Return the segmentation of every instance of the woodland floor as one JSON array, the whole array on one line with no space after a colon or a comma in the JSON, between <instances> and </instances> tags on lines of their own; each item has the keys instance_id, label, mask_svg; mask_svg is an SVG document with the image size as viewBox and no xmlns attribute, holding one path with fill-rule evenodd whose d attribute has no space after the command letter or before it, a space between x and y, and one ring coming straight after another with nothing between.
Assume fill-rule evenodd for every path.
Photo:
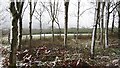
<instances>
[{"instance_id":1,"label":"woodland floor","mask_svg":"<svg viewBox=\"0 0 120 68\"><path fill-rule=\"evenodd\" d=\"M41 61L41 68L72 68L107 68L120 68L120 46L117 45L117 37L113 36L115 35L110 35L109 40L109 48L105 49L103 49L103 45L100 45L99 41L96 41L95 51L95 55L94 59L91 59L90 56L90 50L91 40L91 36L87 35L89 36L79 36L77 43L73 36L68 37L68 44L67 46L63 46L63 37L59 38L61 37L56 36L54 42L52 42L51 37L43 38L41 39L43 40L36 39L32 40L32 48L29 48L29 40L27 39L23 40L22 45L23 46L22 51L18 51L19 53L17 54L18 58L18 60L23 62L24 60L24 58L22 58L26 55L23 55L23 53L26 49L30 49L27 53L27 54L32 55L31 60L32 62L37 61ZM54 65L53 61L56 61L56 57L59 58L55 66ZM32 52L29 51L32 50Z\"/></svg>"}]
</instances>

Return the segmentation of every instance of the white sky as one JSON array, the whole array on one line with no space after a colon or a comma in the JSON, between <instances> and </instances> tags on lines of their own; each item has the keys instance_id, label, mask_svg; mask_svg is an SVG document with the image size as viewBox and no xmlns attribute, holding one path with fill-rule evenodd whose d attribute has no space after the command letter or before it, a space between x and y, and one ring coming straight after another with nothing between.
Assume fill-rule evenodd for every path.
<instances>
[{"instance_id":1,"label":"white sky","mask_svg":"<svg viewBox=\"0 0 120 68\"><path fill-rule=\"evenodd\" d=\"M96 8L92 6L95 6L89 2L95 1L93 0L81 0L80 7L80 13L89 8L93 7L92 9L88 10L81 16L80 17L80 27L92 27L94 22L94 10L95 12L94 8ZM70 0L69 8L69 12L68 27L70 28L74 27L75 29L77 21L77 17L75 16L77 13L77 1L79 0ZM10 14L9 12L5 11L1 13L0 12L0 16L5 16L5 21L1 21L4 28L9 27L11 25ZM29 4L28 7L25 12L24 14L23 23L23 28L28 28L29 26ZM51 23L48 24L49 19L50 20L49 16L47 12L44 12L42 19L43 27L46 28L52 26L50 25ZM3 10L5 10L9 8L9 0L0 0L0 11ZM64 26L64 12L61 12L59 16L59 22L61 27L63 28ZM39 28L39 24L38 20L36 20L33 16L33 28ZM61 4L61 8L60 6L61 11L64 11L64 5L63 0L59 0ZM36 10L37 9L41 7L37 6L39 5L39 1L37 4ZM43 0L47 2L49 0ZM55 26L57 27L56 23ZM33 14L36 15L36 14L37 13ZM25 5L26 7L26 4Z\"/></svg>"}]
</instances>

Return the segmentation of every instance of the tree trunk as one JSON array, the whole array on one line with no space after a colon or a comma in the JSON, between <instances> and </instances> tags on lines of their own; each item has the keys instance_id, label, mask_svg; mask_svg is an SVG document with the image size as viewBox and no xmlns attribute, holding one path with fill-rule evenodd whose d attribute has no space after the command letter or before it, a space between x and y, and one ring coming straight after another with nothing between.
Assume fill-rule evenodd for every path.
<instances>
[{"instance_id":1,"label":"tree trunk","mask_svg":"<svg viewBox=\"0 0 120 68\"><path fill-rule=\"evenodd\" d=\"M41 16L41 11L40 14L40 41L42 37L42 27Z\"/></svg>"},{"instance_id":2,"label":"tree trunk","mask_svg":"<svg viewBox=\"0 0 120 68\"><path fill-rule=\"evenodd\" d=\"M120 47L120 11L118 15L119 16L118 27L118 44Z\"/></svg>"},{"instance_id":3,"label":"tree trunk","mask_svg":"<svg viewBox=\"0 0 120 68\"><path fill-rule=\"evenodd\" d=\"M18 19L20 19L20 15L21 15L24 2L17 2L17 3L13 1L13 2L10 3L10 11L12 15L13 19L12 20L12 36L11 49L9 58L10 66L9 64L10 68L14 68L12 67L16 68L16 54L18 42ZM15 8L17 7L17 9ZM16 4L16 7L15 6Z\"/></svg>"},{"instance_id":4,"label":"tree trunk","mask_svg":"<svg viewBox=\"0 0 120 68\"><path fill-rule=\"evenodd\" d=\"M52 23L52 42L54 42L54 18L53 16Z\"/></svg>"},{"instance_id":5,"label":"tree trunk","mask_svg":"<svg viewBox=\"0 0 120 68\"><path fill-rule=\"evenodd\" d=\"M20 15L19 20L19 40L18 49L21 50L22 46L21 47L22 39L22 17Z\"/></svg>"},{"instance_id":6,"label":"tree trunk","mask_svg":"<svg viewBox=\"0 0 120 68\"><path fill-rule=\"evenodd\" d=\"M12 27L13 25L12 32L12 41L11 46L10 59L10 66L16 66L16 51L17 43L18 37L17 39L18 33L18 24L17 26L18 20L16 16L15 16L12 21Z\"/></svg>"},{"instance_id":7,"label":"tree trunk","mask_svg":"<svg viewBox=\"0 0 120 68\"><path fill-rule=\"evenodd\" d=\"M8 33L8 44L10 44L10 33L11 33L10 29L9 29L9 33ZM2 33L2 32L1 33ZM2 34L1 34L2 35ZM1 37L2 37L2 36Z\"/></svg>"},{"instance_id":8,"label":"tree trunk","mask_svg":"<svg viewBox=\"0 0 120 68\"><path fill-rule=\"evenodd\" d=\"M112 24L111 33L113 33L114 28L115 16L115 11L113 11L113 17Z\"/></svg>"},{"instance_id":9,"label":"tree trunk","mask_svg":"<svg viewBox=\"0 0 120 68\"><path fill-rule=\"evenodd\" d=\"M101 12L102 10L101 17L101 33L100 44L104 47L102 48L106 48L102 45L105 45L103 44L104 42L104 34L103 36L104 32L103 29L104 31L104 14L105 2L102 2L102 8Z\"/></svg>"},{"instance_id":10,"label":"tree trunk","mask_svg":"<svg viewBox=\"0 0 120 68\"><path fill-rule=\"evenodd\" d=\"M64 31L64 46L67 46L67 39L68 27L68 12L69 0L67 3L66 1L64 2L65 8L65 19L64 28L65 26Z\"/></svg>"},{"instance_id":11,"label":"tree trunk","mask_svg":"<svg viewBox=\"0 0 120 68\"><path fill-rule=\"evenodd\" d=\"M100 2L97 2L97 11L96 9L97 13L96 11L97 16L96 14L97 19L95 20L95 24L93 30L92 40L91 47L91 58L94 59L94 54L95 50L94 52L95 48L95 42L96 38L97 26L99 18L100 8Z\"/></svg>"},{"instance_id":12,"label":"tree trunk","mask_svg":"<svg viewBox=\"0 0 120 68\"><path fill-rule=\"evenodd\" d=\"M31 49L32 45L31 42L32 44L32 2L29 2L30 8L30 16L29 29L30 39L30 43L29 44Z\"/></svg>"},{"instance_id":13,"label":"tree trunk","mask_svg":"<svg viewBox=\"0 0 120 68\"><path fill-rule=\"evenodd\" d=\"M12 23L12 37L11 48L9 60L11 61L9 61L10 63L10 67L16 67L16 50L18 39L18 15L17 11L15 7L15 3L13 2L11 2L10 5L10 10L12 14L13 18Z\"/></svg>"},{"instance_id":14,"label":"tree trunk","mask_svg":"<svg viewBox=\"0 0 120 68\"><path fill-rule=\"evenodd\" d=\"M79 28L79 19L80 7L80 1L78 0L78 11L77 16L78 14L77 21L77 30L76 41L78 44L78 40Z\"/></svg>"},{"instance_id":15,"label":"tree trunk","mask_svg":"<svg viewBox=\"0 0 120 68\"><path fill-rule=\"evenodd\" d=\"M110 2L107 2L107 8L106 6L107 11L106 9L107 13L106 11L106 16L105 29L105 48L108 48L108 27L110 14L109 11L110 6Z\"/></svg>"}]
</instances>

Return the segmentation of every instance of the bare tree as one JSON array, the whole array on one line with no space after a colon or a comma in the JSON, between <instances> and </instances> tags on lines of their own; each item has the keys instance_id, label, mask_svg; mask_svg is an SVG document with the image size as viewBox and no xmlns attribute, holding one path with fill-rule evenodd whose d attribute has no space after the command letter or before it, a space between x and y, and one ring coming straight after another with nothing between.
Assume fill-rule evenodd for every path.
<instances>
[{"instance_id":1,"label":"bare tree","mask_svg":"<svg viewBox=\"0 0 120 68\"><path fill-rule=\"evenodd\" d=\"M106 4L107 5L106 10L106 15L105 28L105 48L108 48L108 28L109 22L110 12L109 14L110 10L109 12L110 6L110 1L107 1Z\"/></svg>"},{"instance_id":2,"label":"bare tree","mask_svg":"<svg viewBox=\"0 0 120 68\"><path fill-rule=\"evenodd\" d=\"M29 4L30 8L30 17L29 28L30 40L30 44L29 44L31 49L32 45L32 43L31 45L32 41L32 18L35 10L36 4L37 6L37 1L34 1L34 7L32 9L32 0L30 0Z\"/></svg>"},{"instance_id":3,"label":"bare tree","mask_svg":"<svg viewBox=\"0 0 120 68\"><path fill-rule=\"evenodd\" d=\"M52 5L51 0L50 1L50 7L52 19L52 40L54 43L54 27L55 15L55 0L54 1L53 8Z\"/></svg>"},{"instance_id":4,"label":"bare tree","mask_svg":"<svg viewBox=\"0 0 120 68\"><path fill-rule=\"evenodd\" d=\"M44 11L44 7L43 9L41 8L40 7L39 11L35 10L37 14L38 15L40 16L35 16L35 18L39 21L40 27L40 39L41 41L42 33L42 16Z\"/></svg>"},{"instance_id":5,"label":"bare tree","mask_svg":"<svg viewBox=\"0 0 120 68\"><path fill-rule=\"evenodd\" d=\"M104 30L103 32L104 28L104 14L105 2L102 2L102 6L101 13L101 25L100 23L101 27L101 36L100 41L101 45L105 45L103 44L104 42ZM104 49L104 46L103 47Z\"/></svg>"},{"instance_id":6,"label":"bare tree","mask_svg":"<svg viewBox=\"0 0 120 68\"><path fill-rule=\"evenodd\" d=\"M45 7L45 4L42 3L43 6L47 11L49 15L51 20L49 22L53 21L52 22L52 31L51 29L52 35L52 42L54 42L54 23L56 23L58 25L60 32L61 33L61 29L59 23L57 22L59 22L58 18L59 14L59 0L57 2L54 0L52 4L52 1L50 0L49 3L49 9L46 5ZM61 35L61 34L60 34L60 35Z\"/></svg>"},{"instance_id":7,"label":"bare tree","mask_svg":"<svg viewBox=\"0 0 120 68\"><path fill-rule=\"evenodd\" d=\"M79 30L79 20L80 8L80 0L78 0L78 9L77 16L78 14L77 19L77 30L76 41L78 40L78 36Z\"/></svg>"},{"instance_id":8,"label":"bare tree","mask_svg":"<svg viewBox=\"0 0 120 68\"><path fill-rule=\"evenodd\" d=\"M96 35L97 31L97 26L99 19L100 7L100 2L97 2L97 7L95 11L96 11L96 12L95 25L92 27L94 27L93 30L92 38L91 49L91 58L94 59L95 46Z\"/></svg>"},{"instance_id":9,"label":"bare tree","mask_svg":"<svg viewBox=\"0 0 120 68\"><path fill-rule=\"evenodd\" d=\"M18 38L17 39L18 35L18 27L17 23L18 25L18 20L20 16L20 15L22 12L22 10L24 2L14 2L14 1L10 3L10 11L12 15L13 19L12 20L12 39L11 46L10 59L9 57L10 61L10 67L14 67L12 66L16 67L16 49ZM15 5L16 3L16 7Z\"/></svg>"},{"instance_id":10,"label":"bare tree","mask_svg":"<svg viewBox=\"0 0 120 68\"><path fill-rule=\"evenodd\" d=\"M113 34L114 29L114 25L115 21L116 11L113 11L113 15L112 26L111 31Z\"/></svg>"},{"instance_id":11,"label":"bare tree","mask_svg":"<svg viewBox=\"0 0 120 68\"><path fill-rule=\"evenodd\" d=\"M64 46L67 46L67 39L68 27L68 10L69 4L69 0L64 0L65 12L65 19L64 28L65 26L64 31Z\"/></svg>"},{"instance_id":12,"label":"bare tree","mask_svg":"<svg viewBox=\"0 0 120 68\"><path fill-rule=\"evenodd\" d=\"M22 39L22 29L23 31L22 27L23 29L22 25L23 21L22 21L24 14L25 11L28 5L27 3L26 7L19 12L20 14L19 15L19 25L18 30L19 28L18 33L19 33L18 46L18 50L21 50L22 46L21 47ZM18 8L19 10L19 7ZM21 12L22 13L20 13L20 12Z\"/></svg>"}]
</instances>

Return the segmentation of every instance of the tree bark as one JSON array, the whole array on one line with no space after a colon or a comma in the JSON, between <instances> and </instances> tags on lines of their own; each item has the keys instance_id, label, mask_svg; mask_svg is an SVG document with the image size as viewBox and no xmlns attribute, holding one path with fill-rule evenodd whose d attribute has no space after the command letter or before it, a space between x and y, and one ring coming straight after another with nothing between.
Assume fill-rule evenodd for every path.
<instances>
[{"instance_id":1,"label":"tree bark","mask_svg":"<svg viewBox=\"0 0 120 68\"><path fill-rule=\"evenodd\" d=\"M110 2L107 2L107 8L106 6L107 11L106 9L107 13L106 11L106 16L105 29L105 48L108 48L108 27L110 14L109 11L110 6Z\"/></svg>"},{"instance_id":2,"label":"tree bark","mask_svg":"<svg viewBox=\"0 0 120 68\"><path fill-rule=\"evenodd\" d=\"M68 27L68 12L69 0L68 2L66 1L64 2L65 8L65 19L64 28L65 26L64 31L64 46L67 46L67 39Z\"/></svg>"},{"instance_id":3,"label":"tree bark","mask_svg":"<svg viewBox=\"0 0 120 68\"><path fill-rule=\"evenodd\" d=\"M103 29L104 31L104 14L105 2L102 2L102 8L101 13L102 11L101 16L101 35L100 42L103 47L104 48L106 48L102 45L104 45L104 34L103 36L104 32Z\"/></svg>"},{"instance_id":4,"label":"tree bark","mask_svg":"<svg viewBox=\"0 0 120 68\"><path fill-rule=\"evenodd\" d=\"M12 20L12 36L11 49L9 58L10 62L9 60L10 64L10 66L9 64L10 68L14 68L12 67L16 68L16 53L18 42L18 19L20 19L20 15L21 15L24 2L14 2L14 1L10 3L10 11L12 15L13 19ZM15 8L15 3L16 5L17 8Z\"/></svg>"},{"instance_id":5,"label":"tree bark","mask_svg":"<svg viewBox=\"0 0 120 68\"><path fill-rule=\"evenodd\" d=\"M112 25L111 32L112 34L114 30L114 26L115 18L115 11L113 11L113 16Z\"/></svg>"},{"instance_id":6,"label":"tree bark","mask_svg":"<svg viewBox=\"0 0 120 68\"><path fill-rule=\"evenodd\" d=\"M78 44L78 40L79 28L79 20L80 8L80 1L78 0L78 9L77 16L78 14L77 19L77 30L76 41Z\"/></svg>"},{"instance_id":7,"label":"tree bark","mask_svg":"<svg viewBox=\"0 0 120 68\"><path fill-rule=\"evenodd\" d=\"M22 17L20 15L19 20L19 40L18 49L21 50L22 46L21 47L22 39Z\"/></svg>"},{"instance_id":8,"label":"tree bark","mask_svg":"<svg viewBox=\"0 0 120 68\"><path fill-rule=\"evenodd\" d=\"M119 17L118 26L118 44L120 47L120 15L119 13Z\"/></svg>"},{"instance_id":9,"label":"tree bark","mask_svg":"<svg viewBox=\"0 0 120 68\"><path fill-rule=\"evenodd\" d=\"M42 20L42 14L40 10L40 41L42 38L42 23L41 18Z\"/></svg>"},{"instance_id":10,"label":"tree bark","mask_svg":"<svg viewBox=\"0 0 120 68\"><path fill-rule=\"evenodd\" d=\"M18 14L16 9L15 8L15 4L16 3L12 2L10 4L10 10L12 14L13 18L12 23L12 37L11 48L9 60L11 61L9 61L10 63L10 67L14 66L15 68L16 66L16 49L18 40L17 35L18 37L18 24L17 26L18 22Z\"/></svg>"},{"instance_id":11,"label":"tree bark","mask_svg":"<svg viewBox=\"0 0 120 68\"><path fill-rule=\"evenodd\" d=\"M29 29L30 39L30 43L29 44L31 49L32 47L32 43L31 45L32 41L32 2L29 2L30 8L30 16Z\"/></svg>"},{"instance_id":12,"label":"tree bark","mask_svg":"<svg viewBox=\"0 0 120 68\"><path fill-rule=\"evenodd\" d=\"M96 9L97 13L96 11L97 16L96 14L97 19L95 20L95 24L93 30L92 40L91 47L91 58L94 59L95 46L96 35L97 31L97 26L99 18L100 8L100 2L97 2L97 11Z\"/></svg>"}]
</instances>

